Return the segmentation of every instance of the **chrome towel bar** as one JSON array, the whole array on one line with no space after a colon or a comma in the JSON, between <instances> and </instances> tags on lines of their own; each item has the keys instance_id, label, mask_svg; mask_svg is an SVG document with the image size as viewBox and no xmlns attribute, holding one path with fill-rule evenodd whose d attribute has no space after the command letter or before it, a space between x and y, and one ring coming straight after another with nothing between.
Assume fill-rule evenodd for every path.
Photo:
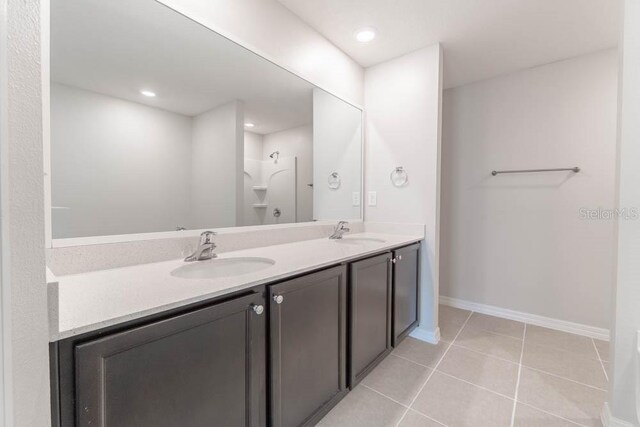
<instances>
[{"instance_id":1,"label":"chrome towel bar","mask_svg":"<svg viewBox=\"0 0 640 427\"><path fill-rule=\"evenodd\" d=\"M511 170L497 171L495 170L490 173L494 176L499 174L518 173L527 173L546 172L569 171L576 173L580 171L580 167L575 167L571 168L564 168L542 169L517 170Z\"/></svg>"}]
</instances>

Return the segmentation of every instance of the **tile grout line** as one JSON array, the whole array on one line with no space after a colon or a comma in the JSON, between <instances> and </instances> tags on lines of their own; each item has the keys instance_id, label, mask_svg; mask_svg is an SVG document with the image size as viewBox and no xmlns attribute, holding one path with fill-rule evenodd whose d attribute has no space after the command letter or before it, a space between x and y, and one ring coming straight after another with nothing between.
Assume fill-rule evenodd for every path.
<instances>
[{"instance_id":1,"label":"tile grout line","mask_svg":"<svg viewBox=\"0 0 640 427\"><path fill-rule=\"evenodd\" d=\"M599 361L604 373L606 379L607 379L608 382L609 380L608 374L604 366L604 364L597 347L593 338L591 338L592 343Z\"/></svg>"},{"instance_id":2,"label":"tile grout line","mask_svg":"<svg viewBox=\"0 0 640 427\"><path fill-rule=\"evenodd\" d=\"M544 348L551 349L575 356L577 357L594 361L600 361L599 357L594 358L581 354L560 348L555 346L536 343L531 345ZM511 360L475 349L467 347L461 344L454 343L455 346L458 347L494 358L515 364L519 363ZM489 334L523 341L522 339L512 337L505 335L499 334L489 331L481 330ZM588 339L592 340L591 338Z\"/></svg>"},{"instance_id":3,"label":"tile grout line","mask_svg":"<svg viewBox=\"0 0 640 427\"><path fill-rule=\"evenodd\" d=\"M514 399L511 420L511 427L514 427L516 411L518 399L518 394L522 369L522 364L524 352L525 342L526 338L527 324L524 324L524 329L522 343L520 358L518 366L518 374L516 384Z\"/></svg>"},{"instance_id":4,"label":"tile grout line","mask_svg":"<svg viewBox=\"0 0 640 427\"><path fill-rule=\"evenodd\" d=\"M564 377L560 375L545 371L540 369L525 365L522 365L523 368L541 373L586 387L601 391L608 391L602 388ZM499 357L455 344L451 347L455 347L487 357L514 365L519 365L519 363L515 362ZM397 354L391 353L391 356L399 358L430 370L435 370L434 367L422 364ZM468 381L462 379L438 369L438 372L480 388L484 388L483 387ZM487 389L493 393L507 397L513 401L513 398L491 390Z\"/></svg>"},{"instance_id":5,"label":"tile grout line","mask_svg":"<svg viewBox=\"0 0 640 427\"><path fill-rule=\"evenodd\" d=\"M453 346L485 356L498 360L510 363L516 365L518 364L518 362L501 357L497 356L484 352L474 349L467 347L463 345L452 343Z\"/></svg>"},{"instance_id":6,"label":"tile grout line","mask_svg":"<svg viewBox=\"0 0 640 427\"><path fill-rule=\"evenodd\" d=\"M404 408L408 408L408 406L381 392L363 383L358 384L358 386L361 386L370 390L380 395L381 396L386 398L403 407Z\"/></svg>"},{"instance_id":7,"label":"tile grout line","mask_svg":"<svg viewBox=\"0 0 640 427\"><path fill-rule=\"evenodd\" d=\"M444 358L453 344L467 324L473 313L473 311L470 311L469 315L452 341L448 344L447 348L436 364L427 378L414 397L410 403L409 406L405 412L396 425L398 427L406 416L411 407L415 402L422 391Z\"/></svg>"},{"instance_id":8,"label":"tile grout line","mask_svg":"<svg viewBox=\"0 0 640 427\"><path fill-rule=\"evenodd\" d=\"M596 347L597 358L594 358L562 348L552 345L537 343L531 344L533 345L549 348L578 356L594 360L600 360L599 354ZM519 338L492 330L477 326L473 326L474 329L490 334L522 341L525 338ZM561 332L566 334L573 335L593 341L594 338L563 331L561 331L535 325L531 325L523 322L494 316L499 319L508 320L525 325L528 325L529 327L534 326L545 329L549 329L556 332ZM468 349L483 354L503 360L509 360L475 350ZM455 344L459 347L468 348L461 345ZM515 363L517 362L509 361ZM492 315L485 315L490 316Z\"/></svg>"},{"instance_id":9,"label":"tile grout line","mask_svg":"<svg viewBox=\"0 0 640 427\"><path fill-rule=\"evenodd\" d=\"M562 348L556 346L544 344L536 343L532 343L531 345L544 348L551 349L565 353L567 353L580 358L591 360L599 360L599 353L598 355L597 350L596 348L597 357L595 358L588 356ZM591 341L593 341L593 339L591 338L587 338Z\"/></svg>"},{"instance_id":10,"label":"tile grout line","mask_svg":"<svg viewBox=\"0 0 640 427\"><path fill-rule=\"evenodd\" d=\"M608 390L599 387L578 381L556 374L540 369L526 365L522 365L527 369L536 371L551 376L578 384L587 387L595 389L601 391L606 391ZM453 343L453 346L472 352L498 360L509 363L517 365L519 363L511 361L507 359L486 353L473 349L457 344ZM422 366L427 367L431 369L435 369L424 365L418 365ZM574 353L568 352L572 354Z\"/></svg>"},{"instance_id":11,"label":"tile grout line","mask_svg":"<svg viewBox=\"0 0 640 427\"><path fill-rule=\"evenodd\" d=\"M394 354L393 351L390 355L404 360L412 363L417 365L421 367L428 368L429 370L433 370L435 368L419 363L400 355Z\"/></svg>"},{"instance_id":12,"label":"tile grout line","mask_svg":"<svg viewBox=\"0 0 640 427\"><path fill-rule=\"evenodd\" d=\"M416 365L427 369L431 371L436 371L440 374L444 375L462 382L466 383L475 387L489 392L508 399L510 400L514 400L514 398L499 392L495 391L483 386L474 383L441 370L442 369L436 369L432 367L418 363L410 359L392 353L390 356L399 358ZM518 365L516 363L508 362L514 365ZM500 359L496 359L506 362L508 361ZM457 348L462 348L461 346ZM485 354L479 353L483 355Z\"/></svg>"},{"instance_id":13,"label":"tile grout line","mask_svg":"<svg viewBox=\"0 0 640 427\"><path fill-rule=\"evenodd\" d=\"M518 403L536 410L540 412L544 413L553 417L561 419L575 425L583 427L588 427L584 425L558 415L553 413L546 410L544 410L530 404L520 401L516 402Z\"/></svg>"},{"instance_id":14,"label":"tile grout line","mask_svg":"<svg viewBox=\"0 0 640 427\"><path fill-rule=\"evenodd\" d=\"M544 374L550 376L570 382L586 387L599 391L606 392L609 390L598 387L571 379L555 374L536 368L525 365L523 365L524 368Z\"/></svg>"},{"instance_id":15,"label":"tile grout line","mask_svg":"<svg viewBox=\"0 0 640 427\"><path fill-rule=\"evenodd\" d=\"M443 426L447 427L446 425L436 420L425 414L421 413L421 412L414 409L409 408L408 406L398 401L371 387L366 385L367 384L359 384L366 388L380 395L381 396L386 398L403 407L409 410L417 413L422 416Z\"/></svg>"},{"instance_id":16,"label":"tile grout line","mask_svg":"<svg viewBox=\"0 0 640 427\"><path fill-rule=\"evenodd\" d=\"M511 335L509 335L502 333L496 332L493 330L486 329L482 327L478 326L471 326L471 328L484 332L494 335L495 335L516 340L522 341L522 338L515 337Z\"/></svg>"},{"instance_id":17,"label":"tile grout line","mask_svg":"<svg viewBox=\"0 0 640 427\"><path fill-rule=\"evenodd\" d=\"M459 381L470 385L474 387L502 397L513 401L515 397L510 397L504 394L497 392L486 387L475 384L469 381L455 376L438 369L437 371L438 373L454 379Z\"/></svg>"},{"instance_id":18,"label":"tile grout line","mask_svg":"<svg viewBox=\"0 0 640 427\"><path fill-rule=\"evenodd\" d=\"M414 409L408 408L407 413L412 411L436 423L445 427L449 427L447 425L419 411Z\"/></svg>"},{"instance_id":19,"label":"tile grout line","mask_svg":"<svg viewBox=\"0 0 640 427\"><path fill-rule=\"evenodd\" d=\"M587 427L575 421L571 420L559 415L518 400L518 393L520 385L520 380L522 368L526 368L538 372L596 390L601 391L607 391L598 387L583 383L535 368L529 367L522 364L526 334L526 328L528 324L524 323L525 327L523 333L520 363L516 363L512 361L476 350L468 348L454 342L455 338L450 345L498 360L519 365L518 377L517 381L515 398L511 399L514 401L514 410L512 414L512 426L515 421L515 404L521 404L528 407L551 416L565 421L573 425ZM484 388L467 381L458 378L452 375L448 375L440 370L438 372L468 383L484 390ZM594 345L598 361L603 362L598 351L593 338L588 337ZM575 353L552 346L548 346L542 345L542 347L554 348L569 353ZM508 397L488 389L485 390L504 397ZM509 336L495 333L486 330L484 331L494 335ZM591 359L587 355L582 357ZM455 336L458 338L459 333ZM604 365L602 364L603 370Z\"/></svg>"}]
</instances>

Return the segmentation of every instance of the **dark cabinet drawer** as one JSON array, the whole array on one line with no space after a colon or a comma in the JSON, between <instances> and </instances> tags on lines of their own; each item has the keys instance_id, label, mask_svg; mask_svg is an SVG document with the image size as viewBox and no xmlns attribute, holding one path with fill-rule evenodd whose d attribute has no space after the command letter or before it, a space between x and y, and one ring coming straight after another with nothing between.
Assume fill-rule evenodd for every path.
<instances>
[{"instance_id":1,"label":"dark cabinet drawer","mask_svg":"<svg viewBox=\"0 0 640 427\"><path fill-rule=\"evenodd\" d=\"M350 303L350 329L349 333L350 351L349 363L350 387L352 388L384 358L391 350L392 291L391 284L391 253L381 255L355 262L350 265L349 299Z\"/></svg>"},{"instance_id":2,"label":"dark cabinet drawer","mask_svg":"<svg viewBox=\"0 0 640 427\"><path fill-rule=\"evenodd\" d=\"M265 315L260 312L264 302L261 294L252 294L175 317L80 344L75 347L76 377L76 424L81 426L127 427L224 426L262 426L266 424L266 394L264 360L265 340Z\"/></svg>"},{"instance_id":3,"label":"dark cabinet drawer","mask_svg":"<svg viewBox=\"0 0 640 427\"><path fill-rule=\"evenodd\" d=\"M290 427L315 424L347 393L346 382L346 267L339 266L274 285L269 287L271 417L273 426Z\"/></svg>"}]
</instances>

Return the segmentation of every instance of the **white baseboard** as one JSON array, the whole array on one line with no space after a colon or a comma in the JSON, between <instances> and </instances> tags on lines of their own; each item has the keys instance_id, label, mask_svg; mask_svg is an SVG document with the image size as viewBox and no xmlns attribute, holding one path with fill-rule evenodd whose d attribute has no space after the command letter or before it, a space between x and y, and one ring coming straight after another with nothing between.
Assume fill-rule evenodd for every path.
<instances>
[{"instance_id":1,"label":"white baseboard","mask_svg":"<svg viewBox=\"0 0 640 427\"><path fill-rule=\"evenodd\" d=\"M433 344L438 344L440 340L440 331L439 327L434 330L430 330L422 329L419 327L410 332L410 336L419 340L427 342Z\"/></svg>"},{"instance_id":2,"label":"white baseboard","mask_svg":"<svg viewBox=\"0 0 640 427\"><path fill-rule=\"evenodd\" d=\"M534 325L548 328L607 341L609 341L609 330L605 329L566 321L498 307L442 296L440 296L439 300L441 304L507 319L519 321Z\"/></svg>"},{"instance_id":3,"label":"white baseboard","mask_svg":"<svg viewBox=\"0 0 640 427\"><path fill-rule=\"evenodd\" d=\"M623 420L614 417L612 416L609 404L605 402L601 415L601 421L604 427L637 427L639 424L633 424Z\"/></svg>"}]
</instances>

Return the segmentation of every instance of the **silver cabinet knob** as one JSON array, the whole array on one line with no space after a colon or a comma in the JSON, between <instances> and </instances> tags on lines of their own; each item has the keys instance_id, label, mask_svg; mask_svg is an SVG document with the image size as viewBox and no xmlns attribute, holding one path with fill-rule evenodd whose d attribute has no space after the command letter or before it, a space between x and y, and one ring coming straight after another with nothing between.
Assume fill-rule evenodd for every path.
<instances>
[{"instance_id":1,"label":"silver cabinet knob","mask_svg":"<svg viewBox=\"0 0 640 427\"><path fill-rule=\"evenodd\" d=\"M390 261L391 263L395 264L397 261L397 259L395 258L391 258Z\"/></svg>"},{"instance_id":2,"label":"silver cabinet knob","mask_svg":"<svg viewBox=\"0 0 640 427\"><path fill-rule=\"evenodd\" d=\"M398 261L402 260L402 256L400 254L398 257Z\"/></svg>"},{"instance_id":3,"label":"silver cabinet knob","mask_svg":"<svg viewBox=\"0 0 640 427\"><path fill-rule=\"evenodd\" d=\"M251 308L257 315L261 315L264 311L264 306L262 305L251 304Z\"/></svg>"},{"instance_id":4,"label":"silver cabinet knob","mask_svg":"<svg viewBox=\"0 0 640 427\"><path fill-rule=\"evenodd\" d=\"M276 304L280 304L282 303L284 299L282 295L274 295L273 298L274 302L278 303Z\"/></svg>"}]
</instances>

